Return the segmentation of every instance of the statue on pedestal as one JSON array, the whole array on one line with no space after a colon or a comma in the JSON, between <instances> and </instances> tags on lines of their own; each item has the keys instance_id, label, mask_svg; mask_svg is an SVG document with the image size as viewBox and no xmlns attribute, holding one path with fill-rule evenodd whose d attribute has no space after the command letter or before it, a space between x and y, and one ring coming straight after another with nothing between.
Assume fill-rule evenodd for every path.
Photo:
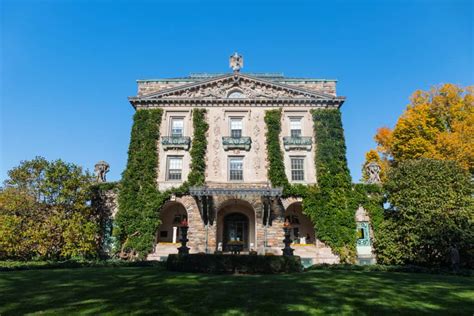
<instances>
[{"instance_id":1,"label":"statue on pedestal","mask_svg":"<svg viewBox=\"0 0 474 316\"><path fill-rule=\"evenodd\" d=\"M95 164L95 168L94 171L96 175L96 181L100 183L106 182L106 173L109 172L110 167L108 163L104 161L99 161L99 162Z\"/></svg>"},{"instance_id":2,"label":"statue on pedestal","mask_svg":"<svg viewBox=\"0 0 474 316\"><path fill-rule=\"evenodd\" d=\"M235 73L239 72L242 67L243 69L243 57L236 52L234 54L230 56L230 68L232 68L234 72Z\"/></svg>"},{"instance_id":3,"label":"statue on pedestal","mask_svg":"<svg viewBox=\"0 0 474 316\"><path fill-rule=\"evenodd\" d=\"M369 162L365 167L365 169L369 178L368 179L366 182L368 184L379 184L381 183L380 174L381 168L379 164L375 162Z\"/></svg>"}]
</instances>

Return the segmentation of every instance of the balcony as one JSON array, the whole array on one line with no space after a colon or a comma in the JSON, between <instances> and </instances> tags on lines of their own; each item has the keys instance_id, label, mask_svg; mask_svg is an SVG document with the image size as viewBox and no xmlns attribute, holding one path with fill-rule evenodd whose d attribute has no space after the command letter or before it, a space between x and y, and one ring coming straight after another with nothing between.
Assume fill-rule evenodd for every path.
<instances>
[{"instance_id":1,"label":"balcony","mask_svg":"<svg viewBox=\"0 0 474 316\"><path fill-rule=\"evenodd\" d=\"M252 142L250 137L241 137L237 138L231 137L222 137L222 141L223 147L225 151L230 150L236 149L241 150L249 151L251 147Z\"/></svg>"},{"instance_id":2,"label":"balcony","mask_svg":"<svg viewBox=\"0 0 474 316\"><path fill-rule=\"evenodd\" d=\"M190 137L184 136L164 136L162 137L161 138L161 143L163 147L164 150L176 149L181 150L189 150L191 141Z\"/></svg>"},{"instance_id":3,"label":"balcony","mask_svg":"<svg viewBox=\"0 0 474 316\"><path fill-rule=\"evenodd\" d=\"M305 150L310 151L312 147L312 138L310 137L305 137L302 136L298 137L283 137L283 141L284 147L286 151L293 150Z\"/></svg>"}]
</instances>

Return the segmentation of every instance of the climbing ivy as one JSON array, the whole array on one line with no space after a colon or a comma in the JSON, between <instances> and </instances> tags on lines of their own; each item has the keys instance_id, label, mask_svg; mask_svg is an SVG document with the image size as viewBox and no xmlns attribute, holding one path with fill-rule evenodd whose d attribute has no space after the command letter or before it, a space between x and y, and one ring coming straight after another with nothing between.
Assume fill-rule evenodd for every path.
<instances>
[{"instance_id":1,"label":"climbing ivy","mask_svg":"<svg viewBox=\"0 0 474 316\"><path fill-rule=\"evenodd\" d=\"M190 185L199 185L204 183L205 171L205 156L207 144L206 134L208 129L208 125L205 120L206 109L193 109L193 124L194 132L190 154L191 158L191 170L187 180L182 186L162 192L158 190L156 183L158 161L157 146L160 137L159 131L162 115L162 109L136 111L134 118L134 123L132 129L126 170L124 171L118 198L119 208L115 221L114 235L119 242L121 249L121 256L131 259L143 259L151 251L157 230L160 224L159 211L172 194L183 195L187 193Z\"/></svg>"},{"instance_id":2,"label":"climbing ivy","mask_svg":"<svg viewBox=\"0 0 474 316\"><path fill-rule=\"evenodd\" d=\"M193 109L193 134L192 147L190 152L191 158L191 170L188 176L188 181L189 185L193 186L198 185L203 185L205 181L205 171L206 167L205 156L207 148L207 139L206 134L208 130L209 126L205 119L206 109Z\"/></svg>"},{"instance_id":3,"label":"climbing ivy","mask_svg":"<svg viewBox=\"0 0 474 316\"><path fill-rule=\"evenodd\" d=\"M338 254L343 262L350 262L355 259L356 227L354 218L355 210L351 202L351 180L347 163L345 142L340 110L312 110L315 141L315 155L318 185L318 191L314 194L308 196L304 201L303 206L306 214L310 216L315 225L317 237L330 246L334 252Z\"/></svg>"},{"instance_id":4,"label":"climbing ivy","mask_svg":"<svg viewBox=\"0 0 474 316\"><path fill-rule=\"evenodd\" d=\"M159 139L159 131L162 115L162 109L155 109L151 110L140 110L135 113L128 154L127 166L122 176L121 187L118 198L119 210L115 219L114 235L121 246L121 255L128 254L130 258L143 257L153 242L154 234L159 225L158 209L162 203L162 197L156 187L156 176L158 161L156 146Z\"/></svg>"},{"instance_id":5,"label":"climbing ivy","mask_svg":"<svg viewBox=\"0 0 474 316\"><path fill-rule=\"evenodd\" d=\"M281 110L270 110L265 113L265 121L267 128L266 139L269 163L268 178L274 187L283 187L283 196L298 196L303 197L303 212L310 217L315 226L317 237L333 249L340 257L342 261L349 262L355 259L356 228L354 219L357 201L362 199L361 195L353 196L352 184L346 159L346 150L341 118L339 110L312 110L312 115L314 123L315 145L315 162L317 173L317 185L291 185L286 176L282 149L280 145L281 121Z\"/></svg>"},{"instance_id":6,"label":"climbing ivy","mask_svg":"<svg viewBox=\"0 0 474 316\"><path fill-rule=\"evenodd\" d=\"M306 186L299 184L294 185L290 184L286 175L285 170L283 152L280 145L281 121L281 109L275 109L266 111L264 119L267 128L266 135L267 155L269 162L268 177L273 187L279 187L283 188L283 196L297 196L302 197L306 196L308 189Z\"/></svg>"}]
</instances>

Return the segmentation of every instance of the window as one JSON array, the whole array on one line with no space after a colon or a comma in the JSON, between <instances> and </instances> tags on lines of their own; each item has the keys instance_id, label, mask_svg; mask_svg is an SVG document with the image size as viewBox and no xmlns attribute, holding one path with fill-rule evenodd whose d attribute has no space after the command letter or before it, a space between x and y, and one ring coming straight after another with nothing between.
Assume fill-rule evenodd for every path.
<instances>
[{"instance_id":1,"label":"window","mask_svg":"<svg viewBox=\"0 0 474 316\"><path fill-rule=\"evenodd\" d=\"M242 92L238 90L233 90L235 91L230 92L228 96L228 98L245 98L245 96Z\"/></svg>"},{"instance_id":2,"label":"window","mask_svg":"<svg viewBox=\"0 0 474 316\"><path fill-rule=\"evenodd\" d=\"M300 157L293 157L295 158L291 158L291 175L292 181L303 181L304 179L304 158Z\"/></svg>"},{"instance_id":3,"label":"window","mask_svg":"<svg viewBox=\"0 0 474 316\"><path fill-rule=\"evenodd\" d=\"M184 119L182 118L172 118L171 121L171 136L174 137L182 137L183 135L184 123Z\"/></svg>"},{"instance_id":4,"label":"window","mask_svg":"<svg viewBox=\"0 0 474 316\"><path fill-rule=\"evenodd\" d=\"M291 137L301 137L301 118L290 118L290 129Z\"/></svg>"},{"instance_id":5,"label":"window","mask_svg":"<svg viewBox=\"0 0 474 316\"><path fill-rule=\"evenodd\" d=\"M234 181L242 181L243 179L243 157L230 157L229 160L229 180Z\"/></svg>"},{"instance_id":6,"label":"window","mask_svg":"<svg viewBox=\"0 0 474 316\"><path fill-rule=\"evenodd\" d=\"M238 138L242 137L242 126L243 126L242 122L242 118L232 118L231 117L230 122L231 138Z\"/></svg>"},{"instance_id":7,"label":"window","mask_svg":"<svg viewBox=\"0 0 474 316\"><path fill-rule=\"evenodd\" d=\"M168 157L167 179L170 180L181 180L182 178L182 157Z\"/></svg>"}]
</instances>

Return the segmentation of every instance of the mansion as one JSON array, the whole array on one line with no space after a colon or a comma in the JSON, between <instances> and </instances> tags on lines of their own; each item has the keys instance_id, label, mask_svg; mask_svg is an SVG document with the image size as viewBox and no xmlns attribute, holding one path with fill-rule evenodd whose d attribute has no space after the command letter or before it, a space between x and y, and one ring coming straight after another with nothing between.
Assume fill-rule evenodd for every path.
<instances>
[{"instance_id":1,"label":"mansion","mask_svg":"<svg viewBox=\"0 0 474 316\"><path fill-rule=\"evenodd\" d=\"M156 186L160 192L183 186L191 171L193 128L193 108L206 109L204 118L209 127L206 133L205 174L204 185L191 187L186 195L172 195L159 211L161 221L149 260L163 260L170 254L178 252L181 231L179 227L183 220L187 222L190 253L204 253L227 252L231 250L231 245L241 245L243 253L250 253L282 255L285 224L291 224L291 237L294 254L300 256L307 265L319 263L337 263L340 259L317 236L313 223L302 211L302 199L298 197L283 197L282 188L271 186L268 174L269 162L266 138L267 129L265 119L265 112L277 109L281 111L281 128L279 140L283 158L284 171L290 184L312 185L317 183L318 171L315 166L315 138L311 110L339 109L346 99L336 94L336 80L324 79L292 78L274 73L242 73L243 59L237 54L231 56L232 72L225 74L193 74L183 78L138 80L138 94L128 99L136 111L145 111L158 108L163 110L159 127L159 139L156 146L158 160L156 168ZM360 225L363 237L367 240L359 253L371 257L369 226ZM355 220L365 224L369 221L363 210L358 210Z\"/></svg>"}]
</instances>

